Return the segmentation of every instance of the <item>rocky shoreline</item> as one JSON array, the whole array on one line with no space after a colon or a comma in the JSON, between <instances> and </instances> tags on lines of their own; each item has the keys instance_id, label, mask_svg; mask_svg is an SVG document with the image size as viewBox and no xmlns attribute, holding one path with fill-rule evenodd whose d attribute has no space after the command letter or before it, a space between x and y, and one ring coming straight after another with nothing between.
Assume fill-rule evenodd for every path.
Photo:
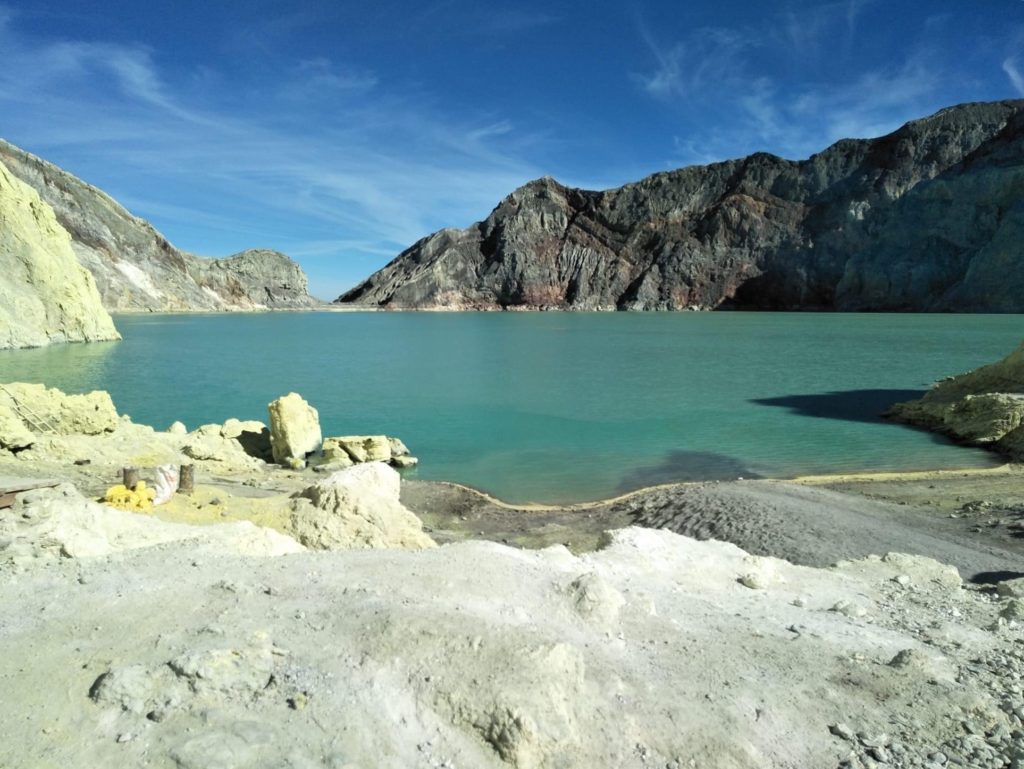
<instances>
[{"instance_id":1,"label":"rocky shoreline","mask_svg":"<svg viewBox=\"0 0 1024 769\"><path fill-rule=\"evenodd\" d=\"M456 485L404 479L385 462L409 455L402 442L382 436L322 437L314 408L293 393L269 405L268 424L241 422L157 431L119 416L105 392L73 397L40 386L6 386L49 426L36 431L0 396L0 476L50 478L58 485L26 492L0 514L0 703L0 765L147 765L157 767L787 767L1011 767L1024 759L1024 546L1009 532L950 511L956 498L987 490L988 507L1017 522L1021 469L861 478L683 484L648 489L606 502L558 508L516 508ZM96 502L129 464L148 474L158 465L195 465L196 488L143 515Z\"/></svg>"}]
</instances>

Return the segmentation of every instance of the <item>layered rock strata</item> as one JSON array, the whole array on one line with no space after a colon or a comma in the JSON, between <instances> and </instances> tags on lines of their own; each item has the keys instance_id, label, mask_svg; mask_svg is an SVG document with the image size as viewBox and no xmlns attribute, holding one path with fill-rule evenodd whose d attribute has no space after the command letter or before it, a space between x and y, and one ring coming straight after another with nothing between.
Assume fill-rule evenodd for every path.
<instances>
[{"instance_id":1,"label":"layered rock strata","mask_svg":"<svg viewBox=\"0 0 1024 769\"><path fill-rule=\"evenodd\" d=\"M44 346L56 342L79 342L120 339L111 318L101 303L95 282L89 272L80 266L73 251L71 238L58 222L53 210L32 188L22 182L0 162L0 349Z\"/></svg>"},{"instance_id":2,"label":"layered rock strata","mask_svg":"<svg viewBox=\"0 0 1024 769\"><path fill-rule=\"evenodd\" d=\"M793 161L766 154L656 174L634 184L600 192L570 188L546 176L513 192L484 220L465 230L444 229L418 242L337 302L395 309L493 309L666 310L715 308L1021 312L1024 308L1024 207L1024 100L960 105L908 124L888 136L867 140L843 140L804 161Z\"/></svg>"}]
</instances>

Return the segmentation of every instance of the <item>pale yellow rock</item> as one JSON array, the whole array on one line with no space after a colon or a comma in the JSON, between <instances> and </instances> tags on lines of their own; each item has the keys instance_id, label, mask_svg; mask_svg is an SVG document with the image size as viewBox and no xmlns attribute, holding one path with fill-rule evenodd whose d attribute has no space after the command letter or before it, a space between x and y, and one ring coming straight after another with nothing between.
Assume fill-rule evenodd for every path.
<instances>
[{"instance_id":1,"label":"pale yellow rock","mask_svg":"<svg viewBox=\"0 0 1024 769\"><path fill-rule=\"evenodd\" d=\"M186 435L188 432L186 425L180 421L176 421L171 424L167 431L169 433L173 435Z\"/></svg>"},{"instance_id":2,"label":"pale yellow rock","mask_svg":"<svg viewBox=\"0 0 1024 769\"><path fill-rule=\"evenodd\" d=\"M323 441L318 412L296 393L290 393L268 404L271 448L274 461L289 466L293 461L304 462L306 457L320 449Z\"/></svg>"},{"instance_id":3,"label":"pale yellow rock","mask_svg":"<svg viewBox=\"0 0 1024 769\"><path fill-rule=\"evenodd\" d=\"M343 436L326 438L324 442L324 456L333 460L345 453L354 463L375 462L389 462L392 458L392 448L391 439L382 435L372 436Z\"/></svg>"},{"instance_id":4,"label":"pale yellow rock","mask_svg":"<svg viewBox=\"0 0 1024 769\"><path fill-rule=\"evenodd\" d=\"M246 453L239 441L233 438L223 436L221 425L210 424L201 426L188 435L181 449L185 455L195 460L217 462L230 467L240 469L254 469L260 466L258 461Z\"/></svg>"},{"instance_id":5,"label":"pale yellow rock","mask_svg":"<svg viewBox=\"0 0 1024 769\"><path fill-rule=\"evenodd\" d=\"M11 450L27 448L33 444L35 439L32 433L9 407L5 405L0 405L0 448Z\"/></svg>"},{"instance_id":6,"label":"pale yellow rock","mask_svg":"<svg viewBox=\"0 0 1024 769\"><path fill-rule=\"evenodd\" d=\"M95 391L84 394L67 394L55 388L48 388L41 384L11 383L0 386L0 407L5 407L15 414L29 431L46 433L94 435L115 431L121 422L109 393L103 391Z\"/></svg>"},{"instance_id":7,"label":"pale yellow rock","mask_svg":"<svg viewBox=\"0 0 1024 769\"><path fill-rule=\"evenodd\" d=\"M395 470L380 462L372 462L339 471L299 493L293 501L289 530L304 546L317 549L387 548L421 549L434 547L436 543L422 530L422 522L400 503L400 477Z\"/></svg>"},{"instance_id":8,"label":"pale yellow rock","mask_svg":"<svg viewBox=\"0 0 1024 769\"><path fill-rule=\"evenodd\" d=\"M109 315L103 306L92 275L80 265L73 251L70 236L59 224L52 208L41 200L37 192L11 174L5 165L0 164L0 349L43 346L51 343L114 340L120 338Z\"/></svg>"}]
</instances>

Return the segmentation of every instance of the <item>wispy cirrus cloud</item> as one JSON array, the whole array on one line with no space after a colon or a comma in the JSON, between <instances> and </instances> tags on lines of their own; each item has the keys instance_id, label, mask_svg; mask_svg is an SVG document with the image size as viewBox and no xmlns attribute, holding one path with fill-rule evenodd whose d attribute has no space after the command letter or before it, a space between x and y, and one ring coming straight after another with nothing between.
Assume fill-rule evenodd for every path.
<instances>
[{"instance_id":1,"label":"wispy cirrus cloud","mask_svg":"<svg viewBox=\"0 0 1024 769\"><path fill-rule=\"evenodd\" d=\"M841 138L873 136L889 132L904 122L944 104L941 93L952 77L926 36L910 43L900 57L873 67L855 68L825 77L822 63L843 53L834 49L836 39L849 42L857 32L860 16L873 0L849 0L802 10L800 17L787 10L758 27L698 29L683 41L661 46L643 26L640 31L656 66L646 74L633 76L644 92L669 106L684 104L688 111L700 110L718 129L675 138L676 162L707 162L765 149L794 158L806 156ZM771 74L786 71L786 78Z\"/></svg>"},{"instance_id":2,"label":"wispy cirrus cloud","mask_svg":"<svg viewBox=\"0 0 1024 769\"><path fill-rule=\"evenodd\" d=\"M16 16L0 14L0 45L6 56L0 75L0 98L6 138L64 166L114 195L139 215L153 220L179 246L198 253L221 254L256 246L276 247L310 260L311 283L316 293L331 299L409 244L439 227L474 222L510 190L543 173L522 158L540 136L513 130L510 120L491 111L454 117L437 108L429 98L393 87L374 73L320 58L296 61L275 83L253 85L251 92L234 94L230 106L210 96L208 89L224 89L215 71L197 71L175 79L156 54L143 46L40 38L18 31ZM159 180L158 194L151 187L149 180Z\"/></svg>"},{"instance_id":3,"label":"wispy cirrus cloud","mask_svg":"<svg viewBox=\"0 0 1024 769\"><path fill-rule=\"evenodd\" d=\"M1012 57L1007 57L1002 64L1002 68L1009 79L1013 87L1020 96L1024 97L1024 77L1018 65L1016 58Z\"/></svg>"}]
</instances>

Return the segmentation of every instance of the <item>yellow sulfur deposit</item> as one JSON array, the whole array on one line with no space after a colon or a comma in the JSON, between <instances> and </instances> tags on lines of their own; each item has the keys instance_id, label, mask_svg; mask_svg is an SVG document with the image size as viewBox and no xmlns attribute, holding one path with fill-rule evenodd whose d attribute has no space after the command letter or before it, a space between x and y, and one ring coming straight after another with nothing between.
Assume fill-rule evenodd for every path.
<instances>
[{"instance_id":1,"label":"yellow sulfur deposit","mask_svg":"<svg viewBox=\"0 0 1024 769\"><path fill-rule=\"evenodd\" d=\"M121 483L108 489L104 496L103 501L111 506L130 511L141 512L151 512L153 508L153 501L155 497L155 490L147 487L146 482L140 480L133 489L129 489Z\"/></svg>"}]
</instances>

